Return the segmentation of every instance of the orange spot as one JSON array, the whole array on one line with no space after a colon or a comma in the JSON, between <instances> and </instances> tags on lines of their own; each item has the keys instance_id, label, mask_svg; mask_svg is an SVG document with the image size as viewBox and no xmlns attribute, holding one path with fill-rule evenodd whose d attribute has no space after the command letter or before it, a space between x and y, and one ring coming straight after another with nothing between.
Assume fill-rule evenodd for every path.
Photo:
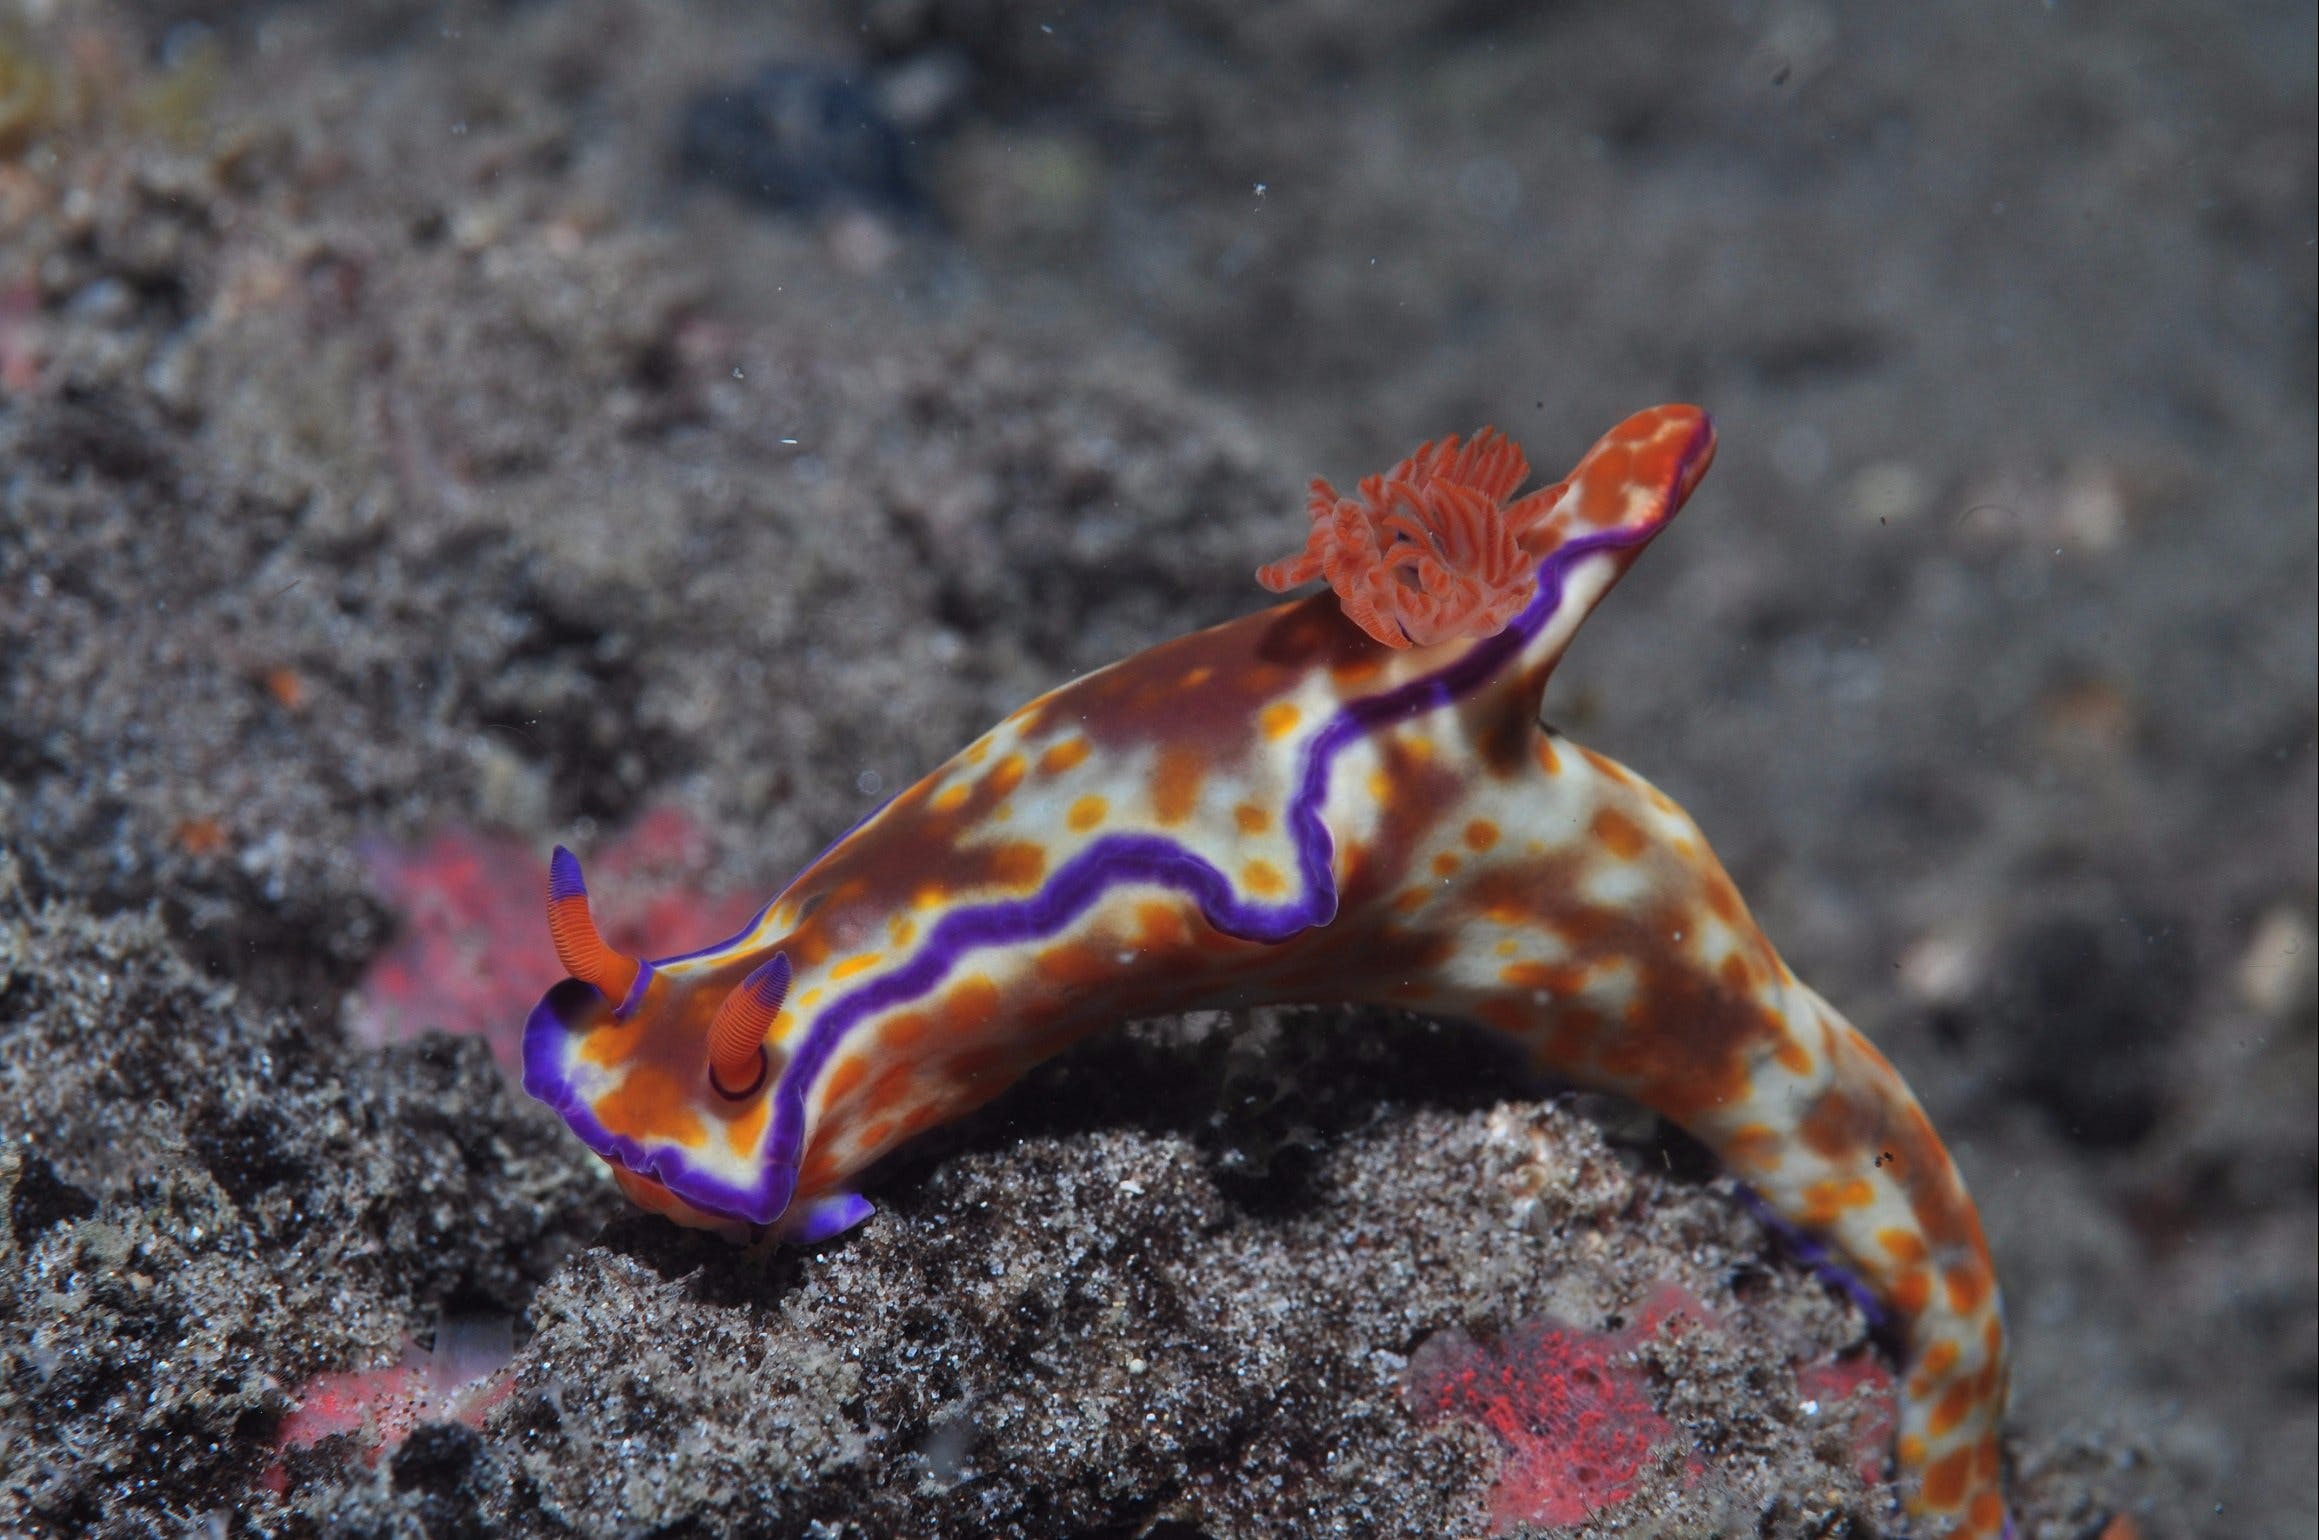
<instances>
[{"instance_id":1,"label":"orange spot","mask_svg":"<svg viewBox=\"0 0 2319 1540\"><path fill-rule=\"evenodd\" d=\"M1107 814L1107 803L1101 796L1088 795L1080 798L1073 803L1067 813L1067 825L1075 832L1085 832L1099 825Z\"/></svg>"},{"instance_id":2,"label":"orange spot","mask_svg":"<svg viewBox=\"0 0 2319 1540\"><path fill-rule=\"evenodd\" d=\"M1161 902L1149 901L1137 905L1136 915L1139 928L1138 945L1147 950L1170 950L1179 948L1189 941L1189 929L1183 916L1175 909Z\"/></svg>"},{"instance_id":3,"label":"orange spot","mask_svg":"<svg viewBox=\"0 0 2319 1540\"><path fill-rule=\"evenodd\" d=\"M608 1067L623 1062L634 1053L643 1036L644 1024L640 1016L625 1022L612 1018L607 1011L602 1019L603 1024L590 1031L583 1040L580 1049L581 1057L588 1062Z\"/></svg>"},{"instance_id":4,"label":"orange spot","mask_svg":"<svg viewBox=\"0 0 2319 1540\"><path fill-rule=\"evenodd\" d=\"M1434 890L1428 887L1412 887L1398 894L1393 901L1392 907L1397 913L1408 914L1422 907L1432 898Z\"/></svg>"},{"instance_id":5,"label":"orange spot","mask_svg":"<svg viewBox=\"0 0 2319 1540\"><path fill-rule=\"evenodd\" d=\"M1270 816L1266 810L1253 804L1241 803L1235 810L1236 823L1241 832L1252 835L1261 834L1270 826Z\"/></svg>"},{"instance_id":6,"label":"orange spot","mask_svg":"<svg viewBox=\"0 0 2319 1540\"><path fill-rule=\"evenodd\" d=\"M1898 1464L1905 1470L1921 1466L1927 1453L1924 1441L1920 1435L1911 1433L1903 1435L1897 1442L1895 1452Z\"/></svg>"},{"instance_id":7,"label":"orange spot","mask_svg":"<svg viewBox=\"0 0 2319 1540\"><path fill-rule=\"evenodd\" d=\"M1019 753L1009 753L989 773L985 782L997 797L1003 798L1019 785L1026 772L1026 762Z\"/></svg>"},{"instance_id":8,"label":"orange spot","mask_svg":"<svg viewBox=\"0 0 2319 1540\"><path fill-rule=\"evenodd\" d=\"M971 794L971 786L962 780L951 782L929 800L929 808L936 813L946 814L954 811L964 804Z\"/></svg>"},{"instance_id":9,"label":"orange spot","mask_svg":"<svg viewBox=\"0 0 2319 1540\"><path fill-rule=\"evenodd\" d=\"M1104 981L1114 974L1110 959L1085 943L1067 943L1049 948L1038 955L1035 965L1041 977L1053 983L1069 986L1082 986Z\"/></svg>"},{"instance_id":10,"label":"orange spot","mask_svg":"<svg viewBox=\"0 0 2319 1540\"><path fill-rule=\"evenodd\" d=\"M824 1107L833 1107L859 1088L867 1077L867 1067L858 1055L841 1061L824 1082Z\"/></svg>"},{"instance_id":11,"label":"orange spot","mask_svg":"<svg viewBox=\"0 0 2319 1540\"><path fill-rule=\"evenodd\" d=\"M1745 918L1744 905L1732 883L1719 871L1710 875L1703 885L1705 901L1710 911L1727 925L1736 929L1741 927Z\"/></svg>"},{"instance_id":12,"label":"orange spot","mask_svg":"<svg viewBox=\"0 0 2319 1540\"><path fill-rule=\"evenodd\" d=\"M1995 1434L1985 1434L1975 1447L1975 1463L1976 1475L1985 1480L1994 1480L2001 1471L2002 1456Z\"/></svg>"},{"instance_id":13,"label":"orange spot","mask_svg":"<svg viewBox=\"0 0 2319 1540\"><path fill-rule=\"evenodd\" d=\"M1589 523L1605 525L1615 522L1624 510L1623 490L1635 480L1635 452L1631 445L1620 441L1600 448L1585 472L1580 486L1579 515Z\"/></svg>"},{"instance_id":14,"label":"orange spot","mask_svg":"<svg viewBox=\"0 0 2319 1540\"><path fill-rule=\"evenodd\" d=\"M1606 807L1597 811L1590 822L1590 831L1595 839L1617 859L1631 861L1641 854L1646 844L1645 832L1634 820L1618 810Z\"/></svg>"},{"instance_id":15,"label":"orange spot","mask_svg":"<svg viewBox=\"0 0 2319 1540\"><path fill-rule=\"evenodd\" d=\"M1785 1142L1777 1132L1763 1124L1747 1124L1738 1129L1727 1140L1722 1152L1727 1162L1745 1169L1763 1172L1776 1171L1784 1158Z\"/></svg>"},{"instance_id":16,"label":"orange spot","mask_svg":"<svg viewBox=\"0 0 2319 1540\"><path fill-rule=\"evenodd\" d=\"M1979 1311L1988 1298L1988 1277L1978 1262L1968 1262L1949 1267L1943 1276L1952 1308L1961 1315L1972 1315Z\"/></svg>"},{"instance_id":17,"label":"orange spot","mask_svg":"<svg viewBox=\"0 0 2319 1540\"><path fill-rule=\"evenodd\" d=\"M1799 1076L1809 1075L1813 1071L1814 1061L1809 1051L1801 1043L1789 1038L1781 1043L1775 1053L1775 1059L1782 1067Z\"/></svg>"},{"instance_id":18,"label":"orange spot","mask_svg":"<svg viewBox=\"0 0 2319 1540\"><path fill-rule=\"evenodd\" d=\"M1402 736L1399 742L1407 757L1413 764L1422 766L1431 762L1436 752L1436 746L1431 739L1413 734Z\"/></svg>"},{"instance_id":19,"label":"orange spot","mask_svg":"<svg viewBox=\"0 0 2319 1540\"><path fill-rule=\"evenodd\" d=\"M986 977L978 975L963 979L950 990L940 1006L941 1023L945 1031L956 1036L968 1036L987 1026L998 1013L1001 1002L997 987Z\"/></svg>"},{"instance_id":20,"label":"orange spot","mask_svg":"<svg viewBox=\"0 0 2319 1540\"><path fill-rule=\"evenodd\" d=\"M1984 1534L1995 1535L2001 1532L2006 1517L2002 1497L1994 1490L1984 1490L1973 1498L1968 1510L1969 1517L1976 1530ZM2113 1520L2096 1540L2138 1540L2137 1532L2131 1527L2131 1520L2122 1521L2129 1527L2118 1530L2119 1520Z\"/></svg>"},{"instance_id":21,"label":"orange spot","mask_svg":"<svg viewBox=\"0 0 2319 1540\"><path fill-rule=\"evenodd\" d=\"M857 1148L866 1152L876 1152L883 1149L896 1128L896 1121L891 1118L876 1118L861 1126L855 1136Z\"/></svg>"},{"instance_id":22,"label":"orange spot","mask_svg":"<svg viewBox=\"0 0 2319 1540\"><path fill-rule=\"evenodd\" d=\"M1542 991L1561 996L1575 995L1584 987L1586 970L1581 967L1533 962L1522 962L1507 966L1500 975L1504 982L1515 987Z\"/></svg>"},{"instance_id":23,"label":"orange spot","mask_svg":"<svg viewBox=\"0 0 2319 1540\"><path fill-rule=\"evenodd\" d=\"M902 1060L891 1064L880 1073L869 1089L865 1103L865 1113L869 1116L890 1118L899 1102L910 1098L915 1088L918 1068L913 1060Z\"/></svg>"},{"instance_id":24,"label":"orange spot","mask_svg":"<svg viewBox=\"0 0 2319 1540\"><path fill-rule=\"evenodd\" d=\"M1498 840L1500 836L1496 825L1488 820L1477 819L1468 823L1464 831L1464 841L1469 848L1477 853L1489 850Z\"/></svg>"},{"instance_id":25,"label":"orange spot","mask_svg":"<svg viewBox=\"0 0 2319 1540\"><path fill-rule=\"evenodd\" d=\"M921 911L939 908L947 899L947 892L943 885L929 882L919 885L913 893L911 901L913 906Z\"/></svg>"},{"instance_id":26,"label":"orange spot","mask_svg":"<svg viewBox=\"0 0 2319 1540\"><path fill-rule=\"evenodd\" d=\"M1152 798L1155 817L1163 826L1183 822L1194 810L1207 768L1205 756L1197 750L1181 747L1167 747L1159 752L1153 775Z\"/></svg>"},{"instance_id":27,"label":"orange spot","mask_svg":"<svg viewBox=\"0 0 2319 1540\"><path fill-rule=\"evenodd\" d=\"M1877 1195L1874 1184L1865 1178L1852 1178L1840 1184L1839 1199L1845 1208L1861 1208L1873 1206L1876 1201Z\"/></svg>"},{"instance_id":28,"label":"orange spot","mask_svg":"<svg viewBox=\"0 0 2319 1540\"><path fill-rule=\"evenodd\" d=\"M1301 719L1301 711L1296 705L1286 702L1277 702L1264 708L1257 716L1259 728L1268 739L1277 741L1293 733Z\"/></svg>"},{"instance_id":29,"label":"orange spot","mask_svg":"<svg viewBox=\"0 0 2319 1540\"><path fill-rule=\"evenodd\" d=\"M1560 760L1551 738L1542 734L1535 741L1534 756L1541 769L1549 776L1560 774Z\"/></svg>"},{"instance_id":30,"label":"orange spot","mask_svg":"<svg viewBox=\"0 0 2319 1540\"><path fill-rule=\"evenodd\" d=\"M1632 775L1622 765L1598 752L1583 746L1576 746L1580 756L1595 773L1605 779L1622 786L1632 783Z\"/></svg>"},{"instance_id":31,"label":"orange spot","mask_svg":"<svg viewBox=\"0 0 2319 1540\"><path fill-rule=\"evenodd\" d=\"M882 961L882 953L862 953L848 958L831 968L830 977L833 982L840 982L869 970Z\"/></svg>"},{"instance_id":32,"label":"orange spot","mask_svg":"<svg viewBox=\"0 0 2319 1540\"><path fill-rule=\"evenodd\" d=\"M1895 1281L1890 1292L1890 1302L1902 1316L1913 1317L1922 1313L1930 1301L1932 1284L1930 1276L1922 1271L1911 1271Z\"/></svg>"},{"instance_id":33,"label":"orange spot","mask_svg":"<svg viewBox=\"0 0 2319 1540\"><path fill-rule=\"evenodd\" d=\"M1382 671L1382 661L1372 655L1351 657L1332 664L1329 671L1332 680L1340 686L1354 685L1374 677Z\"/></svg>"},{"instance_id":34,"label":"orange spot","mask_svg":"<svg viewBox=\"0 0 2319 1540\"><path fill-rule=\"evenodd\" d=\"M979 765L987 756L991 746L990 740L986 737L969 746L962 756L969 765Z\"/></svg>"},{"instance_id":35,"label":"orange spot","mask_svg":"<svg viewBox=\"0 0 2319 1540\"><path fill-rule=\"evenodd\" d=\"M1920 1490L1920 1500L1924 1506L1935 1509L1952 1509L1962 1501L1970 1478L1971 1450L1960 1449L1952 1452L1927 1467Z\"/></svg>"},{"instance_id":36,"label":"orange spot","mask_svg":"<svg viewBox=\"0 0 2319 1540\"><path fill-rule=\"evenodd\" d=\"M1380 811L1387 809L1393 800L1394 783L1386 772L1379 770L1370 772L1367 781L1367 788L1371 801L1376 804Z\"/></svg>"},{"instance_id":37,"label":"orange spot","mask_svg":"<svg viewBox=\"0 0 2319 1540\"><path fill-rule=\"evenodd\" d=\"M1088 741L1082 737L1075 737L1053 745L1042 754L1038 763L1039 770L1046 774L1055 774L1071 769L1084 762L1089 757L1090 749Z\"/></svg>"},{"instance_id":38,"label":"orange spot","mask_svg":"<svg viewBox=\"0 0 2319 1540\"><path fill-rule=\"evenodd\" d=\"M1922 1264L1928 1253L1923 1238L1913 1231L1893 1227L1877 1231L1876 1239L1881 1248L1896 1261L1905 1265Z\"/></svg>"},{"instance_id":39,"label":"orange spot","mask_svg":"<svg viewBox=\"0 0 2319 1540\"><path fill-rule=\"evenodd\" d=\"M1726 989L1736 994L1748 994L1753 992L1757 982L1753 967L1744 955L1735 952L1726 956L1718 970L1718 979Z\"/></svg>"},{"instance_id":40,"label":"orange spot","mask_svg":"<svg viewBox=\"0 0 2319 1540\"><path fill-rule=\"evenodd\" d=\"M697 1147L705 1137L705 1128L691 1104L687 1089L672 1074L652 1064L634 1064L618 1086L592 1104L591 1110L608 1131L631 1138L661 1140Z\"/></svg>"},{"instance_id":41,"label":"orange spot","mask_svg":"<svg viewBox=\"0 0 2319 1540\"><path fill-rule=\"evenodd\" d=\"M1435 874L1445 878L1454 874L1462 864L1461 858L1454 853L1445 851L1436 854L1432 859L1431 867Z\"/></svg>"},{"instance_id":42,"label":"orange spot","mask_svg":"<svg viewBox=\"0 0 2319 1540\"><path fill-rule=\"evenodd\" d=\"M1181 678L1180 683L1184 688L1198 688L1212 678L1215 671L1212 665L1202 664L1186 671Z\"/></svg>"},{"instance_id":43,"label":"orange spot","mask_svg":"<svg viewBox=\"0 0 2319 1540\"><path fill-rule=\"evenodd\" d=\"M1247 863L1243 868L1242 885L1260 896L1271 897L1285 891L1287 884L1281 873L1268 862L1258 860Z\"/></svg>"},{"instance_id":44,"label":"orange spot","mask_svg":"<svg viewBox=\"0 0 2319 1540\"><path fill-rule=\"evenodd\" d=\"M228 836L224 825L217 819L204 817L181 821L175 827L173 834L175 841L186 854L197 857L215 856L228 846Z\"/></svg>"},{"instance_id":45,"label":"orange spot","mask_svg":"<svg viewBox=\"0 0 2319 1540\"><path fill-rule=\"evenodd\" d=\"M728 1146L735 1155L746 1157L757 1149L769 1120L772 1103L771 1096L759 1096L753 1100L744 1113L729 1124L726 1131Z\"/></svg>"},{"instance_id":46,"label":"orange spot","mask_svg":"<svg viewBox=\"0 0 2319 1540\"><path fill-rule=\"evenodd\" d=\"M1808 1223L1816 1225L1831 1223L1848 1210L1868 1206L1874 1202L1875 1194L1871 1184L1859 1177L1836 1181L1824 1181L1811 1184L1804 1190L1803 1201Z\"/></svg>"},{"instance_id":47,"label":"orange spot","mask_svg":"<svg viewBox=\"0 0 2319 1540\"><path fill-rule=\"evenodd\" d=\"M881 1030L880 1046L906 1055L928 1035L931 1023L922 1012L909 1012L892 1017Z\"/></svg>"},{"instance_id":48,"label":"orange spot","mask_svg":"<svg viewBox=\"0 0 2319 1540\"><path fill-rule=\"evenodd\" d=\"M1970 1413L1973 1405L1973 1386L1961 1383L1952 1386L1935 1406L1927 1425L1931 1435L1937 1438L1945 1437L1954 1431Z\"/></svg>"},{"instance_id":49,"label":"orange spot","mask_svg":"<svg viewBox=\"0 0 2319 1540\"><path fill-rule=\"evenodd\" d=\"M995 846L990 853L990 873L992 880L1002 886L1019 889L1032 887L1042 880L1045 872L1046 858L1044 850L1036 844L1017 841Z\"/></svg>"},{"instance_id":50,"label":"orange spot","mask_svg":"<svg viewBox=\"0 0 2319 1540\"><path fill-rule=\"evenodd\" d=\"M906 948L915 937L915 923L906 917L898 916L889 921L889 932L892 943L896 948Z\"/></svg>"},{"instance_id":51,"label":"orange spot","mask_svg":"<svg viewBox=\"0 0 2319 1540\"><path fill-rule=\"evenodd\" d=\"M1833 1085L1817 1096L1797 1124L1801 1140L1815 1153L1838 1165L1855 1165L1876 1131L1877 1109Z\"/></svg>"}]
</instances>

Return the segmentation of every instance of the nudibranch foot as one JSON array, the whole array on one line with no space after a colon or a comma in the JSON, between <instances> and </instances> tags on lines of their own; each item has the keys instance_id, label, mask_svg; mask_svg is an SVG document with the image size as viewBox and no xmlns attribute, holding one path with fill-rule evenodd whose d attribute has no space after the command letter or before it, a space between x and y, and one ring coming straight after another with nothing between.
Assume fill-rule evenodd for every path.
<instances>
[{"instance_id":1,"label":"nudibranch foot","mask_svg":"<svg viewBox=\"0 0 2319 1540\"><path fill-rule=\"evenodd\" d=\"M1696 407L1640 412L1604 435L1562 482L1516 497L1528 462L1494 431L1433 443L1347 498L1315 482L1305 551L1259 574L1274 589L1325 578L1330 589L1150 649L1035 699L838 839L736 936L680 958L622 959L594 933L576 863L559 850L550 878L550 925L567 972L527 1023L524 1078L648 1209L727 1233L821 1240L865 1219L856 1176L899 1143L987 1102L1031 1066L1091 1032L1134 1017L1257 1004L1370 1002L1480 1021L1571 1081L1631 1096L1702 1139L1781 1223L1807 1236L1889 1321L1903 1353L1896 1470L1921 1533L1994 1540L2006 1527L1997 1432L2007 1393L2006 1343L1995 1278L1975 1208L1931 1124L1889 1062L1785 966L1688 817L1633 772L1539 727L1543 688L1582 620L1680 507L1713 459L1714 430Z\"/></svg>"},{"instance_id":2,"label":"nudibranch foot","mask_svg":"<svg viewBox=\"0 0 2319 1540\"><path fill-rule=\"evenodd\" d=\"M813 1244L824 1241L857 1227L873 1215L874 1207L858 1194L840 1191L797 1206L774 1227L778 1238L796 1244Z\"/></svg>"}]
</instances>

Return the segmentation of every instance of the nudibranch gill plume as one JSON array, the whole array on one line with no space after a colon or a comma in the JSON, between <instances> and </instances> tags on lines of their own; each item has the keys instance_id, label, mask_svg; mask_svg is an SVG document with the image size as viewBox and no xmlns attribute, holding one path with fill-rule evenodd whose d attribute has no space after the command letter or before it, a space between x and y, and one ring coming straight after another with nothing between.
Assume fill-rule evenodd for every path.
<instances>
[{"instance_id":1,"label":"nudibranch gill plume","mask_svg":"<svg viewBox=\"0 0 2319 1540\"><path fill-rule=\"evenodd\" d=\"M981 1104L1080 1036L1127 1019L1203 1008L1366 1001L1475 1021L1516 1038L1544 1069L1642 1102L1711 1147L1776 1216L1824 1246L1893 1323L1904 1359L1896 1471L1923 1532L1977 1538L2006 1530L1997 1432L2007 1396L2007 1339L1978 1213L1934 1128L1892 1065L1781 961L1688 815L1634 773L1540 725L1546 680L1584 617L1689 496L1713 457L1714 433L1703 412L1675 404L1638 413L1601 438L1565 479L1516 499L1529 468L1517 446L1491 431L1434 443L1347 495L1314 481L1306 550L1258 573L1277 592L1318 577L1327 589L1152 648L1033 700L837 841L736 936L688 955L643 961L612 952L593 926L577 861L559 848L551 870L549 922L566 978L547 993L526 1026L525 1085L607 1161L632 1199L681 1223L811 1242L868 1216L850 1181L898 1143Z\"/></svg>"}]
</instances>

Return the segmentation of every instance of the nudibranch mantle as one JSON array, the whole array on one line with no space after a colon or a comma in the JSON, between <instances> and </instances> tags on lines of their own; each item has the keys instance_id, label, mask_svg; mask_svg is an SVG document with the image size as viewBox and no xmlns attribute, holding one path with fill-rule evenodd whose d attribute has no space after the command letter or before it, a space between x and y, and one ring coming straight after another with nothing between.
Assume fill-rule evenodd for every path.
<instances>
[{"instance_id":1,"label":"nudibranch mantle","mask_svg":"<svg viewBox=\"0 0 2319 1540\"><path fill-rule=\"evenodd\" d=\"M2006 1397L2006 1338L1979 1218L1941 1142L1895 1069L1783 964L1687 815L1633 773L1539 725L1544 684L1580 622L1696 486L1714 452L1705 414L1671 405L1636 414L1603 437L1565 480L1513 501L1527 462L1495 433L1428 446L1348 499L1315 482L1307 552L1259 573L1275 589L1325 576L1331 589L1157 646L1037 698L840 838L734 937L698 952L650 961L620 957L596 935L576 861L559 849L551 874L550 925L567 971L526 1025L525 1085L609 1163L632 1199L683 1224L814 1241L868 1217L850 1179L903 1140L974 1108L1081 1035L1127 1019L1217 1006L1372 1001L1477 1021L1518 1038L1546 1069L1642 1101L1714 1148L1775 1216L1825 1246L1897 1327L1905 1355L1897 1465L1914 1513L1961 1537L2004 1531L1997 1429Z\"/></svg>"}]
</instances>

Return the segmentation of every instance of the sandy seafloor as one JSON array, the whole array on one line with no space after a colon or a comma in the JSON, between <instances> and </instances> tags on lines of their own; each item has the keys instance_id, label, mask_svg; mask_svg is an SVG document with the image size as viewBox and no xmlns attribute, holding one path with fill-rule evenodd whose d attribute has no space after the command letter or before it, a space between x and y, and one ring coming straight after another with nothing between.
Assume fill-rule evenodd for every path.
<instances>
[{"instance_id":1,"label":"sandy seafloor","mask_svg":"<svg viewBox=\"0 0 2319 1540\"><path fill-rule=\"evenodd\" d=\"M881 1216L844 1242L760 1260L626 1212L591 1156L500 1076L473 1020L378 1047L351 1031L367 981L410 926L377 857L458 830L537 860L554 840L598 852L655 808L691 821L699 890L769 894L832 835L1034 692L1263 599L1249 572L1301 540L1304 478L1376 471L1426 436L1498 422L1553 474L1630 409L1688 398L1717 414L1722 455L1694 503L1589 626L1549 696L1550 718L1653 778L1698 816L1790 961L1888 1049L1946 1134L1986 1214L2019 1346L2009 1446L2024 1536L2305 1537L2319 1527L2314 1065L2314 30L2309 5L1025 3L333 5L12 0L0 13L0 1534L1425 1537L1488 1529L1514 1456L1475 1420L1418 1416L1420 1345L1551 1320L1615 1335L1672 1286L1700 1308L1629 1361L1674 1437L1583 1535L1890 1535L1891 1493L1794 1370L1863 1343L1862 1319L1741 1211L1711 1164L1630 1109L1523 1081L1466 1033L1370 1012L1143 1023L1079 1050L869 1182ZM316 1375L446 1359L511 1344L486 1408L287 1446ZM689 109L785 65L774 111Z\"/></svg>"}]
</instances>

